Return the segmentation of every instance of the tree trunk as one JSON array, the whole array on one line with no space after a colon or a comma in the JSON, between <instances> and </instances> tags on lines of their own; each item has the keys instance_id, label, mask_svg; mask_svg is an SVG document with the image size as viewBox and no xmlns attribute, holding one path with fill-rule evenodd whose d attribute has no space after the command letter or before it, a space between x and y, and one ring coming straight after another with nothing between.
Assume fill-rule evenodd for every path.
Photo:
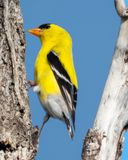
<instances>
[{"instance_id":1,"label":"tree trunk","mask_svg":"<svg viewBox=\"0 0 128 160\"><path fill-rule=\"evenodd\" d=\"M128 121L128 11L125 5L125 4L124 0L115 0L115 6L118 14L121 18L121 24L118 38L117 43L115 49L115 53L113 58L111 67L105 87L101 100L94 124L92 129L89 130L85 138L83 148L82 155L82 159L85 160L119 160L121 155L122 149L122 141L123 137L122 133L124 132L127 127Z\"/></svg>"},{"instance_id":2,"label":"tree trunk","mask_svg":"<svg viewBox=\"0 0 128 160\"><path fill-rule=\"evenodd\" d=\"M30 112L29 108L27 92L25 86L26 82L25 63L24 65L25 53L25 41L23 29L23 21L20 10L19 4L19 0L0 0L0 160L33 160L37 149L37 138L38 130L32 128L30 116Z\"/></svg>"}]
</instances>

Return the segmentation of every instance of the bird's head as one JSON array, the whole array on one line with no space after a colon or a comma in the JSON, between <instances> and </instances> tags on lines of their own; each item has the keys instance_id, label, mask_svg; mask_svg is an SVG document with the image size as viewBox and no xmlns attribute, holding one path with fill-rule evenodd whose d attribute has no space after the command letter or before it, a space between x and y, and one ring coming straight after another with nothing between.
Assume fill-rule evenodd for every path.
<instances>
[{"instance_id":1,"label":"bird's head","mask_svg":"<svg viewBox=\"0 0 128 160\"><path fill-rule=\"evenodd\" d=\"M34 35L40 38L41 42L44 43L46 42L47 44L47 42L53 44L64 43L62 42L66 43L64 42L65 40L67 44L68 42L71 43L72 43L72 42L71 38L69 34L66 30L59 26L55 24L43 24L38 27L33 29L28 30L30 31L27 31Z\"/></svg>"}]
</instances>

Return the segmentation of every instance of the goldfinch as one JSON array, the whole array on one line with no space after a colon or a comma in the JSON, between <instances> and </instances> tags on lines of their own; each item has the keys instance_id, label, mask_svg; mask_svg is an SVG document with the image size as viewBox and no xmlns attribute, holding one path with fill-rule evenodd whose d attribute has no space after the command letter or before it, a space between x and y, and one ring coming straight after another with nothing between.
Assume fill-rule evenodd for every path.
<instances>
[{"instance_id":1,"label":"goldfinch","mask_svg":"<svg viewBox=\"0 0 128 160\"><path fill-rule=\"evenodd\" d=\"M71 138L73 138L74 134L75 126L75 114L77 98L77 93L78 87L76 73L74 67L72 52L72 41L71 37L67 31L61 27L57 25L53 24L42 24L44 25L40 25L38 28L30 29L29 31L30 33L36 36L40 39L42 46L39 52L35 62L34 71L34 83L31 82L31 85L34 86L34 91L36 91L37 92L41 103L43 107L46 112L41 130L46 122L48 121L50 117L59 119L60 120L64 122L65 122L68 132Z\"/></svg>"}]
</instances>

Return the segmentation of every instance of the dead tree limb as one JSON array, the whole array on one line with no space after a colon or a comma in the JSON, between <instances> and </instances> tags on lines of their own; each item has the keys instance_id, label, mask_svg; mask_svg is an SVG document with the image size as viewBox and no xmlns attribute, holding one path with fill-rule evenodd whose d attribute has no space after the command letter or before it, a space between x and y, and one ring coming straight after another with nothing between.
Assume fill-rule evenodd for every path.
<instances>
[{"instance_id":1,"label":"dead tree limb","mask_svg":"<svg viewBox=\"0 0 128 160\"><path fill-rule=\"evenodd\" d=\"M104 90L96 117L95 121L94 122L93 128L89 130L85 138L83 148L82 155L82 159L85 160L119 160L121 155L122 147L122 135L123 131L127 128L128 120L128 10L126 7L124 0L115 0L115 7L119 16L121 17L121 24L119 33L115 49L115 53L113 57L112 63L106 84Z\"/></svg>"},{"instance_id":2,"label":"dead tree limb","mask_svg":"<svg viewBox=\"0 0 128 160\"><path fill-rule=\"evenodd\" d=\"M33 128L31 123L27 92L25 87L26 79L25 66L24 62L25 58L25 39L23 29L23 21L19 5L19 0L0 0L0 160L33 160L36 152L37 146L37 141L34 141L36 135Z\"/></svg>"}]
</instances>

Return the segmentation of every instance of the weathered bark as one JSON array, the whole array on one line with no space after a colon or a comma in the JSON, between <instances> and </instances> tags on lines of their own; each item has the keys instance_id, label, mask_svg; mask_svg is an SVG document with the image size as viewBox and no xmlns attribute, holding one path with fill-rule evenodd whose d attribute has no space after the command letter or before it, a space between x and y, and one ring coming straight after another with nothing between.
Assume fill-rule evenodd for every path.
<instances>
[{"instance_id":1,"label":"weathered bark","mask_svg":"<svg viewBox=\"0 0 128 160\"><path fill-rule=\"evenodd\" d=\"M24 62L25 56L25 39L23 29L23 21L20 10L19 5L19 0L0 0L0 160L30 160L34 159L37 147L36 135L35 131L32 127L29 108L27 92L25 87L26 79L25 66Z\"/></svg>"},{"instance_id":2,"label":"weathered bark","mask_svg":"<svg viewBox=\"0 0 128 160\"><path fill-rule=\"evenodd\" d=\"M89 130L85 138L83 148L82 155L82 159L85 160L119 160L121 155L122 147L122 140L123 134L122 136L123 131L127 128L128 120L128 11L126 8L124 0L115 0L115 6L118 14L121 18L121 24L118 38L117 43L115 49L115 53L113 58L111 67L105 87L101 100L94 124L92 129Z\"/></svg>"}]
</instances>

